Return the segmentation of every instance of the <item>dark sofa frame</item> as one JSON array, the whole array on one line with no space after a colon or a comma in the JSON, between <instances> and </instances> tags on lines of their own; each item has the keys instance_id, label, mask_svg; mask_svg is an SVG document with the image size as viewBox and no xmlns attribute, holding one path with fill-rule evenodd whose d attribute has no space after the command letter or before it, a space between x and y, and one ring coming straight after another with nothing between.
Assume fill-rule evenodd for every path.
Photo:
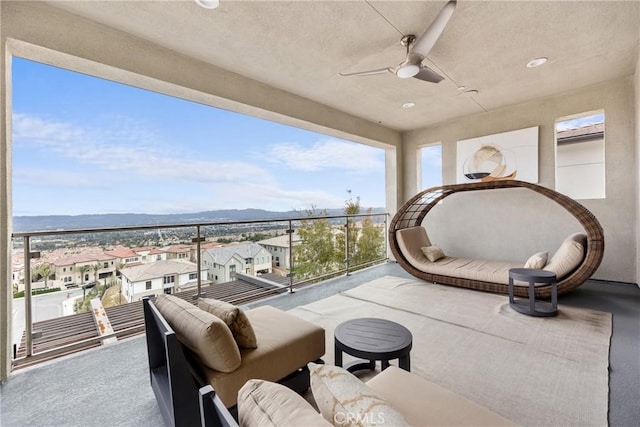
<instances>
[{"instance_id":1,"label":"dark sofa frame","mask_svg":"<svg viewBox=\"0 0 640 427\"><path fill-rule=\"evenodd\" d=\"M237 425L237 406L227 409L206 380L196 356L180 342L176 334L149 297L144 297L143 304L147 348L149 363L150 382L166 426L203 426L212 427ZM304 367L277 381L300 394L308 389L310 384L308 368Z\"/></svg>"}]
</instances>

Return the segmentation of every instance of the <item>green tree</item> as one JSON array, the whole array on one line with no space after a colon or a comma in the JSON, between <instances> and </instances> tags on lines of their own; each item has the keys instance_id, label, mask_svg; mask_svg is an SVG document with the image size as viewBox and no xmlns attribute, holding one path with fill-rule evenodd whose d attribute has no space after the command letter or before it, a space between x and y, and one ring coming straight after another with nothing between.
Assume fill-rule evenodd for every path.
<instances>
[{"instance_id":1,"label":"green tree","mask_svg":"<svg viewBox=\"0 0 640 427\"><path fill-rule=\"evenodd\" d=\"M85 298L86 294L86 290L84 284L84 280L85 274L88 270L89 272L90 266L88 265L81 265L76 269L80 274L81 287L83 290L83 299Z\"/></svg>"},{"instance_id":2,"label":"green tree","mask_svg":"<svg viewBox=\"0 0 640 427\"><path fill-rule=\"evenodd\" d=\"M384 252L384 243L383 228L379 227L376 227L371 214L371 208L369 208L366 215L362 221L362 228L359 236L357 240L357 249L354 258L354 264L360 264L376 260L383 258Z\"/></svg>"},{"instance_id":3,"label":"green tree","mask_svg":"<svg viewBox=\"0 0 640 427\"><path fill-rule=\"evenodd\" d=\"M32 275L34 273L35 273L35 277L39 277L43 279L44 280L45 290L48 286L48 281L51 275L52 271L52 267L49 263L45 262L34 267Z\"/></svg>"},{"instance_id":4,"label":"green tree","mask_svg":"<svg viewBox=\"0 0 640 427\"><path fill-rule=\"evenodd\" d=\"M342 247L342 252L347 251L343 258L351 264L355 265L355 260L357 249L358 231L356 222L354 218L350 218L348 217L345 225L345 241ZM349 199L345 201L345 206L344 211L345 215L356 215L360 213L360 197L358 196L354 201L351 190L347 190L349 197Z\"/></svg>"},{"instance_id":5,"label":"green tree","mask_svg":"<svg viewBox=\"0 0 640 427\"><path fill-rule=\"evenodd\" d=\"M297 231L302 243L294 247L294 265L296 278L301 279L305 279L319 276L336 270L336 253L331 226L327 218L311 219L311 217L322 216L327 216L327 212L323 211L317 214L314 207L306 212L309 219L303 219Z\"/></svg>"},{"instance_id":6,"label":"green tree","mask_svg":"<svg viewBox=\"0 0 640 427\"><path fill-rule=\"evenodd\" d=\"M97 285L98 279L98 273L102 268L102 264L98 262L96 263L91 265L90 267L93 273L94 277L94 281Z\"/></svg>"}]
</instances>

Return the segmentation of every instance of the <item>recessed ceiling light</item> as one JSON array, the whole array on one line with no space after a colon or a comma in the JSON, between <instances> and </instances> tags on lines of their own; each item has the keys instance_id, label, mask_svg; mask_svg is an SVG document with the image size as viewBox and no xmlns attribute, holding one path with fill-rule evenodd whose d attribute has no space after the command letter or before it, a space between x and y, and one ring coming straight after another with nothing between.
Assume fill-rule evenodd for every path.
<instances>
[{"instance_id":1,"label":"recessed ceiling light","mask_svg":"<svg viewBox=\"0 0 640 427\"><path fill-rule=\"evenodd\" d=\"M411 108L415 106L415 103L413 102L407 102L402 105L402 107L406 109Z\"/></svg>"},{"instance_id":2,"label":"recessed ceiling light","mask_svg":"<svg viewBox=\"0 0 640 427\"><path fill-rule=\"evenodd\" d=\"M202 7L208 9L214 9L218 7L219 5L219 0L195 0L196 4L197 4Z\"/></svg>"},{"instance_id":3,"label":"recessed ceiling light","mask_svg":"<svg viewBox=\"0 0 640 427\"><path fill-rule=\"evenodd\" d=\"M532 60L528 62L526 66L529 68L533 68L538 67L546 63L548 59L549 58L544 57L541 57L533 59Z\"/></svg>"}]
</instances>

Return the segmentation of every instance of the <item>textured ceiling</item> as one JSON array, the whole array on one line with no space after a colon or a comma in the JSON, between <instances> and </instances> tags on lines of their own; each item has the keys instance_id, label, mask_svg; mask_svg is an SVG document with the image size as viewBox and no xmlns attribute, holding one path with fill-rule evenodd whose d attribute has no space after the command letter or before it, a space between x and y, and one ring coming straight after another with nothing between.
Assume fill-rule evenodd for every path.
<instances>
[{"instance_id":1,"label":"textured ceiling","mask_svg":"<svg viewBox=\"0 0 640 427\"><path fill-rule=\"evenodd\" d=\"M640 1L585 1L459 1L455 13L425 63L447 78L440 83L434 84L412 79L400 79L391 74L370 76L342 77L337 73L398 65L404 58L404 49L399 43L402 34L421 34L444 5L446 1L222 1L217 10L202 9L192 1L94 1L54 2L50 4L266 84L397 130L410 130L474 113L491 110L631 74L635 71L640 35ZM540 56L549 57L548 63L536 69L525 68L528 60ZM459 86L477 90L475 95L460 95ZM405 102L415 102L415 108L402 109Z\"/></svg>"}]
</instances>

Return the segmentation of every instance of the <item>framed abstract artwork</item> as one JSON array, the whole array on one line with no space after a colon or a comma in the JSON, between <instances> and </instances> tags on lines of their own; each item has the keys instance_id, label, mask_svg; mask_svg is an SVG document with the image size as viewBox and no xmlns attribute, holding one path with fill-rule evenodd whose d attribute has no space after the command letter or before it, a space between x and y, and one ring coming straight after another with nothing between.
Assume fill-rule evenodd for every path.
<instances>
[{"instance_id":1,"label":"framed abstract artwork","mask_svg":"<svg viewBox=\"0 0 640 427\"><path fill-rule=\"evenodd\" d=\"M538 152L539 126L479 137L457 141L457 183L465 183L515 179L534 183L538 183Z\"/></svg>"}]
</instances>

